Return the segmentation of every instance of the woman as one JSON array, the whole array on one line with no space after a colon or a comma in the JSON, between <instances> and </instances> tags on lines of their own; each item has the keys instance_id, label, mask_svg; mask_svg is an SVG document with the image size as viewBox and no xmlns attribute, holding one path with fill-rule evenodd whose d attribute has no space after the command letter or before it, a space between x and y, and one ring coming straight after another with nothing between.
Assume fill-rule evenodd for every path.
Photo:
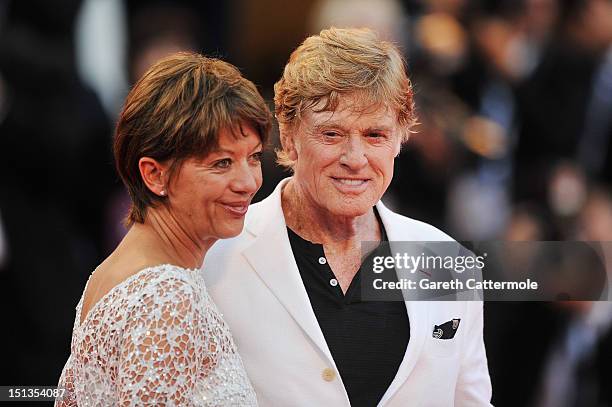
<instances>
[{"instance_id":1,"label":"woman","mask_svg":"<svg viewBox=\"0 0 612 407\"><path fill-rule=\"evenodd\" d=\"M130 194L132 205L127 221L130 229L115 251L93 272L77 307L70 354L60 380L60 386L66 389L64 396L56 401L58 406L115 405L256 405L256 399L227 326L208 295L198 271L207 251L216 240L235 236L241 232L247 208L262 181L260 158L270 127L271 115L256 87L228 63L190 53L180 53L160 61L150 69L129 93L116 130L114 148L117 169Z\"/></svg>"}]
</instances>

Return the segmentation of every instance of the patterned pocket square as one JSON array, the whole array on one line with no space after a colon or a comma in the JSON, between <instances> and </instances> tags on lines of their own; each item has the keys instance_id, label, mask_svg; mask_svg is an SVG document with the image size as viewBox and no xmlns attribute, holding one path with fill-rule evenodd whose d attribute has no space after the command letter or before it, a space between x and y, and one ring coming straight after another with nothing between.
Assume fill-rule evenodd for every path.
<instances>
[{"instance_id":1,"label":"patterned pocket square","mask_svg":"<svg viewBox=\"0 0 612 407\"><path fill-rule=\"evenodd\" d=\"M460 319L453 319L440 325L435 325L432 334L433 338L440 339L450 339L454 338L460 323Z\"/></svg>"}]
</instances>

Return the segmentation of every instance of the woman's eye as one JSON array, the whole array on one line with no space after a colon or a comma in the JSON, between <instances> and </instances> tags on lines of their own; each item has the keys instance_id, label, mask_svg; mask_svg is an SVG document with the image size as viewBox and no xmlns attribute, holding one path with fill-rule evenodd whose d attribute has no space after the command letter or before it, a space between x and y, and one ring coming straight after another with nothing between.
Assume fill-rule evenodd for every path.
<instances>
[{"instance_id":1,"label":"woman's eye","mask_svg":"<svg viewBox=\"0 0 612 407\"><path fill-rule=\"evenodd\" d=\"M215 162L214 166L217 168L223 169L228 168L231 166L231 160L229 159L223 159L216 162Z\"/></svg>"},{"instance_id":2,"label":"woman's eye","mask_svg":"<svg viewBox=\"0 0 612 407\"><path fill-rule=\"evenodd\" d=\"M254 161L261 162L263 157L263 152L260 151L255 153L251 156Z\"/></svg>"}]
</instances>

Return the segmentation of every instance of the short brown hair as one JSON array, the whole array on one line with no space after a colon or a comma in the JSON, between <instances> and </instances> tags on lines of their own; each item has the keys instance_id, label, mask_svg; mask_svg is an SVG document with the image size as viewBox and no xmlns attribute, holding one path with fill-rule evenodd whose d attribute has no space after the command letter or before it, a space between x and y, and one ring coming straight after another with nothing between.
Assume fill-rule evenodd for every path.
<instances>
[{"instance_id":1,"label":"short brown hair","mask_svg":"<svg viewBox=\"0 0 612 407\"><path fill-rule=\"evenodd\" d=\"M223 61L193 53L181 52L163 59L151 67L135 85L128 95L117 124L114 142L114 153L117 171L126 186L132 201L132 205L126 221L128 225L136 222L143 223L147 208L166 199L151 192L142 181L139 169L139 160L143 157L150 157L162 162L170 162L169 177L188 158L203 157L218 146L218 137L220 129L231 128L234 134L241 134L239 128L242 123L250 123L257 131L264 145L267 141L271 125L271 114L266 104L253 83L243 77L235 67Z\"/></svg>"},{"instance_id":2,"label":"short brown hair","mask_svg":"<svg viewBox=\"0 0 612 407\"><path fill-rule=\"evenodd\" d=\"M385 103L395 111L402 133L402 141L407 140L411 129L415 122L415 118L412 86L406 72L405 64L398 47L389 42L380 40L375 32L369 29L341 29L332 27L321 31L318 35L310 36L292 53L281 78L274 86L274 97L276 117L280 124L292 128L299 123L300 115L304 110L323 102L320 111L333 110L338 106L340 94L355 93L367 103ZM289 158L283 148L277 151L277 162L286 167L292 167L294 163ZM281 142L285 136L281 133Z\"/></svg>"}]
</instances>

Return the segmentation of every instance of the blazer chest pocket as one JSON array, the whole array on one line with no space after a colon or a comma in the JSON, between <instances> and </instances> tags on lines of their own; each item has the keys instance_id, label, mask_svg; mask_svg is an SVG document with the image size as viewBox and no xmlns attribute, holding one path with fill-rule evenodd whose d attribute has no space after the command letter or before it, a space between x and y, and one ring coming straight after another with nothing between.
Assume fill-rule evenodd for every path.
<instances>
[{"instance_id":1,"label":"blazer chest pocket","mask_svg":"<svg viewBox=\"0 0 612 407\"><path fill-rule=\"evenodd\" d=\"M447 339L438 339L431 336L426 340L425 353L427 356L441 358L448 358L452 357L456 355L458 350L458 342L457 338Z\"/></svg>"},{"instance_id":2,"label":"blazer chest pocket","mask_svg":"<svg viewBox=\"0 0 612 407\"><path fill-rule=\"evenodd\" d=\"M431 329L431 333L428 337L427 344L427 351L431 356L438 357L452 357L457 353L458 341L456 335L460 326L461 320L460 318L454 318L439 325L435 324Z\"/></svg>"}]
</instances>

